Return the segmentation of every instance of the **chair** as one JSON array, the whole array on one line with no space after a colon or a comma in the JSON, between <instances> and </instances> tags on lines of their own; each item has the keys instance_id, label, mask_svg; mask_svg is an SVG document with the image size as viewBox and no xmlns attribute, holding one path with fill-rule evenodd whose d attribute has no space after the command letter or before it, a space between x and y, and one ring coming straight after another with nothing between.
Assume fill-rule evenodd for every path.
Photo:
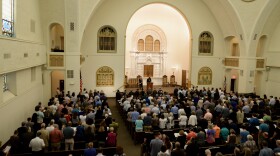
<instances>
[{"instance_id":1,"label":"chair","mask_svg":"<svg viewBox=\"0 0 280 156\"><path fill-rule=\"evenodd\" d=\"M163 87L167 87L169 84L168 85L168 80L166 75L164 75L162 79L162 85Z\"/></svg>"},{"instance_id":2,"label":"chair","mask_svg":"<svg viewBox=\"0 0 280 156\"><path fill-rule=\"evenodd\" d=\"M170 77L170 85L173 87L177 85L177 82L175 81L175 77L176 76L172 75Z\"/></svg>"}]
</instances>

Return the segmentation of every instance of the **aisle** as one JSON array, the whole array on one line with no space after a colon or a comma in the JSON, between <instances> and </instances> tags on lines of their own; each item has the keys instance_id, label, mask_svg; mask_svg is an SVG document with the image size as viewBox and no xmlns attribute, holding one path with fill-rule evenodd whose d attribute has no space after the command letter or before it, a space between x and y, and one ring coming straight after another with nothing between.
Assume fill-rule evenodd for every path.
<instances>
[{"instance_id":1,"label":"aisle","mask_svg":"<svg viewBox=\"0 0 280 156\"><path fill-rule=\"evenodd\" d=\"M114 117L119 124L118 134L117 139L117 144L123 147L125 152L127 156L139 156L140 154L140 146L139 144L135 145L134 144L130 134L125 126L125 124L122 119L117 109L116 104L115 98L111 98L107 100L109 101L108 102L112 113L113 119Z\"/></svg>"}]
</instances>

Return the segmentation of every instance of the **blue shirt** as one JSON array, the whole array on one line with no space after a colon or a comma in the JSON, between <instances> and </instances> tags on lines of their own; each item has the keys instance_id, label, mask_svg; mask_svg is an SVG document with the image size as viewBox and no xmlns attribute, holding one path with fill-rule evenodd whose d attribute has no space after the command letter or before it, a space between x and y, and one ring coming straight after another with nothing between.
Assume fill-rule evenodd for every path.
<instances>
[{"instance_id":1,"label":"blue shirt","mask_svg":"<svg viewBox=\"0 0 280 156\"><path fill-rule=\"evenodd\" d=\"M178 114L178 107L174 106L171 108L171 112L174 114Z\"/></svg>"},{"instance_id":2,"label":"blue shirt","mask_svg":"<svg viewBox=\"0 0 280 156\"><path fill-rule=\"evenodd\" d=\"M85 149L84 154L84 156L96 156L96 149L94 148L87 148L89 149Z\"/></svg>"},{"instance_id":3,"label":"blue shirt","mask_svg":"<svg viewBox=\"0 0 280 156\"><path fill-rule=\"evenodd\" d=\"M262 123L261 125L260 123L259 130L261 130L263 132L268 132L269 131L269 127L266 123Z\"/></svg>"},{"instance_id":4,"label":"blue shirt","mask_svg":"<svg viewBox=\"0 0 280 156\"><path fill-rule=\"evenodd\" d=\"M134 128L139 129L143 129L143 120L136 120L135 123L136 127Z\"/></svg>"},{"instance_id":5,"label":"blue shirt","mask_svg":"<svg viewBox=\"0 0 280 156\"><path fill-rule=\"evenodd\" d=\"M132 122L134 122L138 119L139 113L140 112L134 111L131 113Z\"/></svg>"},{"instance_id":6,"label":"blue shirt","mask_svg":"<svg viewBox=\"0 0 280 156\"><path fill-rule=\"evenodd\" d=\"M259 119L254 117L255 118L251 118L249 121L249 123L252 125L250 126L255 126L259 125Z\"/></svg>"},{"instance_id":7,"label":"blue shirt","mask_svg":"<svg viewBox=\"0 0 280 156\"><path fill-rule=\"evenodd\" d=\"M247 141L247 137L250 133L246 130L240 132L241 139L241 143L245 143Z\"/></svg>"}]
</instances>

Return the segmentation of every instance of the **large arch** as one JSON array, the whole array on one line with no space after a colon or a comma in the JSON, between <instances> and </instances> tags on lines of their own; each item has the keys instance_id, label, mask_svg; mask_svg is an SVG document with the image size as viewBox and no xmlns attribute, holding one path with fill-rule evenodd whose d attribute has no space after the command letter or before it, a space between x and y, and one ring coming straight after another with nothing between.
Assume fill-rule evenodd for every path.
<instances>
[{"instance_id":1,"label":"large arch","mask_svg":"<svg viewBox=\"0 0 280 156\"><path fill-rule=\"evenodd\" d=\"M191 57L191 51L190 53L191 46L190 41L191 35L189 24L184 15L175 7L169 5L165 3L151 3L144 6L137 10L131 17L127 26L126 35L126 39L125 68L125 72L128 78L134 78L138 75L143 76L145 83L145 65L153 66L153 71L154 75L152 77L154 85L162 85L162 76L167 75L169 76L174 74L178 83L181 84L182 78L182 70L190 71ZM146 50L142 52L137 50L137 42L139 38L144 39L146 35L151 35L155 40L159 40L162 44L162 48L159 52L151 51L146 51ZM183 78L186 79L187 77Z\"/></svg>"},{"instance_id":2,"label":"large arch","mask_svg":"<svg viewBox=\"0 0 280 156\"><path fill-rule=\"evenodd\" d=\"M130 20L134 13L141 8L147 5L157 3L164 4L174 9L182 15L182 17L186 22L190 30L189 52L190 62L188 77L192 80L192 83L197 84L197 71L203 66L209 66L213 70L215 75L217 71L222 71L224 66L221 66L222 58L225 56L224 51L225 47L223 37L224 39L224 29L232 29L228 27L221 27L217 21L223 19L217 19L204 1L195 1L175 0L177 1L163 0L158 1L152 0L148 1L128 0L119 0L117 1L105 0L96 8L87 23L82 36L81 47L81 53L86 58L81 68L83 75L86 73L83 77L83 83L91 88L101 89L108 92L120 88L123 83L125 74L125 69L126 39L127 38L126 33L127 27ZM96 38L98 30L105 25L110 25L114 27L118 33L117 40L117 49L116 53L98 53L97 50L97 38ZM95 63L114 67L114 69L116 74L115 87L99 88L94 85L96 80L94 76L87 74L90 71L95 72L98 68L92 64ZM214 51L213 56L198 56L198 40L199 34L204 31L208 31L212 33L215 38L214 45ZM221 81L223 81L224 76L217 76L213 81L213 87L221 87ZM171 70L175 71L181 67L169 65ZM227 7L231 7L229 3L226 3ZM176 81L180 82L177 78L176 76ZM227 18L229 15L225 13ZM239 35L231 35L235 37ZM130 7L127 7L128 3Z\"/></svg>"}]
</instances>

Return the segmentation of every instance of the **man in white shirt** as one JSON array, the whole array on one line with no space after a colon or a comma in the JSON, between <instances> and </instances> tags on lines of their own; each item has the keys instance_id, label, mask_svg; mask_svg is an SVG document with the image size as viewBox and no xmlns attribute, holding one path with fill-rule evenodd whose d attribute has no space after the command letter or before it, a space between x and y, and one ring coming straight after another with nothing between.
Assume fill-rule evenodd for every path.
<instances>
[{"instance_id":1,"label":"man in white shirt","mask_svg":"<svg viewBox=\"0 0 280 156\"><path fill-rule=\"evenodd\" d=\"M270 96L269 106L270 104L270 106L274 106L276 102L275 98L272 96Z\"/></svg>"},{"instance_id":2,"label":"man in white shirt","mask_svg":"<svg viewBox=\"0 0 280 156\"><path fill-rule=\"evenodd\" d=\"M46 126L46 129L49 133L54 130L54 124L53 126L54 122L54 120L53 118L50 122L50 124L47 128Z\"/></svg>"},{"instance_id":3,"label":"man in white shirt","mask_svg":"<svg viewBox=\"0 0 280 156\"><path fill-rule=\"evenodd\" d=\"M39 155L43 153L43 148L45 147L45 143L44 143L43 139L40 138L41 134L40 132L37 132L36 137L30 141L29 147L32 149L32 153L35 155Z\"/></svg>"}]
</instances>

